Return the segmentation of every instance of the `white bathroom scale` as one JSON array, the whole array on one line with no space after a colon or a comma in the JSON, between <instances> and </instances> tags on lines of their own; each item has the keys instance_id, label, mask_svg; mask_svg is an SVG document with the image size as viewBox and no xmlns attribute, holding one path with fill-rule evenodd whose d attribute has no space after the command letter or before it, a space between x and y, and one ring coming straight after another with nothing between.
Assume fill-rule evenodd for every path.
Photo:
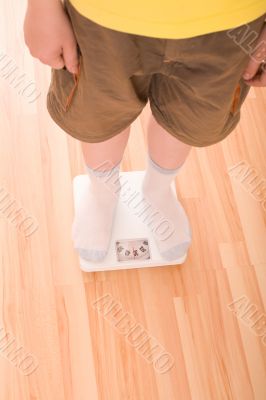
<instances>
[{"instance_id":1,"label":"white bathroom scale","mask_svg":"<svg viewBox=\"0 0 266 400\"><path fill-rule=\"evenodd\" d=\"M111 238L108 252L105 258L100 262L87 261L79 256L81 269L86 272L90 272L151 267L181 264L186 260L187 253L180 258L170 261L162 258L158 250L151 230L151 226L145 218L138 215L141 213L141 208L137 209L136 205L141 199L141 185L145 171L119 172L120 180L122 186L114 218ZM79 201L82 196L86 196L90 183L89 175L77 175L73 180L74 206L75 213L79 206ZM182 205L177 200L177 204L180 208L181 213L185 215ZM171 187L177 199L174 181L173 180ZM186 228L181 226L180 229Z\"/></svg>"}]
</instances>

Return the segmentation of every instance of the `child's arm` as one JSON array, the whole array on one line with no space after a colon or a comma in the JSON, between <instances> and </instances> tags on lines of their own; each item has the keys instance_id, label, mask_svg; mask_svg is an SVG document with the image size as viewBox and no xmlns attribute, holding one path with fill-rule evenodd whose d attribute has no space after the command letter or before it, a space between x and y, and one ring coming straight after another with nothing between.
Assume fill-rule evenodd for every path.
<instances>
[{"instance_id":1,"label":"child's arm","mask_svg":"<svg viewBox=\"0 0 266 400\"><path fill-rule=\"evenodd\" d=\"M65 12L62 4L60 0L28 0L28 5L24 23L24 34L25 42L29 49L32 56L37 58L45 64L47 64L56 69L60 69L65 66L70 72L75 73L77 72L78 63L77 44L71 24L68 17Z\"/></svg>"}]
</instances>

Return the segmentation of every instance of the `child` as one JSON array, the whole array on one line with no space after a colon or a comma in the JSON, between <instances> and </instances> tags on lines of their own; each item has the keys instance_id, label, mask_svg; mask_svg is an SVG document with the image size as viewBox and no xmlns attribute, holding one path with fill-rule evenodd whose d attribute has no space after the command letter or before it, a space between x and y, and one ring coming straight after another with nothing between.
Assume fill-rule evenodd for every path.
<instances>
[{"instance_id":1,"label":"child","mask_svg":"<svg viewBox=\"0 0 266 400\"><path fill-rule=\"evenodd\" d=\"M99 177L104 177L111 173L118 178L120 162L129 136L130 125L141 112L148 100L152 112L148 127L148 164L142 187L143 194L153 207L159 208L174 227L179 225L179 217L170 185L186 159L192 146L204 147L220 142L236 127L240 118L240 109L248 93L250 86L266 86L266 74L262 64L266 58L265 0L236 0L232 1L190 0L183 2L176 0L153 1L149 0L97 0L65 0L63 4L58 0L29 0L24 26L25 40L32 55L52 67L52 78L47 99L47 107L52 118L64 131L81 141L87 171L91 180L91 191L80 215L76 215L72 230L74 246L83 258L93 261L102 261L108 251L113 220L118 198ZM191 240L189 230L181 234L176 231L165 240L155 238L161 255L167 260L173 260L183 255L189 247ZM115 191L119 192L121 186L118 179ZM108 170L101 166L109 162Z\"/></svg>"}]
</instances>

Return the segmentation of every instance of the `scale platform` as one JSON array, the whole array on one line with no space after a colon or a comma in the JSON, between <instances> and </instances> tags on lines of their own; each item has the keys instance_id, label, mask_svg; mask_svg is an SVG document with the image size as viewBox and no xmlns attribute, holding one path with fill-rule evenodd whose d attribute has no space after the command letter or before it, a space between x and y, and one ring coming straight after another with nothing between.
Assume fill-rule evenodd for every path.
<instances>
[{"instance_id":1,"label":"scale platform","mask_svg":"<svg viewBox=\"0 0 266 400\"><path fill-rule=\"evenodd\" d=\"M138 215L137 209L131 206L132 202L128 201L129 195L125 196L126 190L125 188L133 194L135 193L135 198L141 199L141 185L145 171L136 171L124 172L120 171L120 180L122 187L114 217L112 233L108 252L105 258L100 262L88 261L79 256L81 271L90 272L151 267L182 264L187 257L187 253L180 258L170 261L162 258L157 248L156 243L149 225L146 221ZM90 183L89 176L86 174L74 177L73 182L74 204L74 209L77 213L81 196L86 196ZM186 226L180 226L180 229L188 229L188 221L184 209L177 199L177 203L183 216L182 221ZM172 182L171 188L177 198L174 182Z\"/></svg>"}]
</instances>

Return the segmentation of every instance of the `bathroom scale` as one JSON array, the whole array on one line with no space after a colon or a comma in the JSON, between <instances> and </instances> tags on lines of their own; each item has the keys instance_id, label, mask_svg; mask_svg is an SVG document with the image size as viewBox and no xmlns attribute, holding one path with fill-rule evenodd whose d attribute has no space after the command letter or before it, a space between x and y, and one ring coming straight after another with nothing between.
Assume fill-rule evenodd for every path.
<instances>
[{"instance_id":1,"label":"bathroom scale","mask_svg":"<svg viewBox=\"0 0 266 400\"><path fill-rule=\"evenodd\" d=\"M163 225L166 225L165 220L159 218L155 225L151 223L153 210L150 210L143 213L144 203L140 201L143 197L141 193L141 185L145 171L139 171L119 172L119 176L121 184L121 190L115 212L111 237L108 251L104 259L99 262L88 261L84 259L79 255L79 260L81 271L89 272L154 267L182 264L187 257L187 253L176 259L170 261L162 257L159 252L153 235L153 231L163 231ZM75 176L73 180L74 210L76 212L79 206L80 199L88 193L90 182L89 174ZM171 185L181 215L179 229L191 232L188 219L184 210L176 195L174 180ZM151 211L150 218L147 214Z\"/></svg>"}]
</instances>

